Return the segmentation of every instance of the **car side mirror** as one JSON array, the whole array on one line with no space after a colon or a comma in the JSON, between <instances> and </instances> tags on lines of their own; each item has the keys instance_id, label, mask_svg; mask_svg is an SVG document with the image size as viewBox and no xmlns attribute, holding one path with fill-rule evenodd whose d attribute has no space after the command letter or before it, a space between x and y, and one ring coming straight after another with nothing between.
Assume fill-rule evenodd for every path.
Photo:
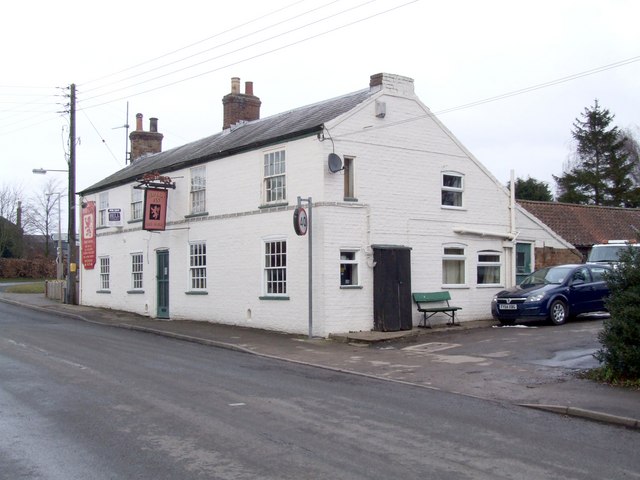
<instances>
[{"instance_id":1,"label":"car side mirror","mask_svg":"<svg viewBox=\"0 0 640 480\"><path fill-rule=\"evenodd\" d=\"M582 279L574 279L571 285L574 286L583 284L586 282Z\"/></svg>"}]
</instances>

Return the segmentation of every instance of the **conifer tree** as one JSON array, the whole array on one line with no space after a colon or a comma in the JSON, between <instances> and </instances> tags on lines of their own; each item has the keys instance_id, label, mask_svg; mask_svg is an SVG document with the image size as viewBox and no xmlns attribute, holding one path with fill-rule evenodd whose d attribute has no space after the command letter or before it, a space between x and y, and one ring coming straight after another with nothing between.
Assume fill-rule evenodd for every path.
<instances>
[{"instance_id":1,"label":"conifer tree","mask_svg":"<svg viewBox=\"0 0 640 480\"><path fill-rule=\"evenodd\" d=\"M593 107L585 109L580 119L576 119L573 125L572 135L576 143L575 160L569 169L560 177L554 176L559 192L558 201L572 203L613 206L632 206L635 188L632 180L633 162L624 146L623 137L617 126L611 126L614 116L606 109L602 109L597 100Z\"/></svg>"}]
</instances>

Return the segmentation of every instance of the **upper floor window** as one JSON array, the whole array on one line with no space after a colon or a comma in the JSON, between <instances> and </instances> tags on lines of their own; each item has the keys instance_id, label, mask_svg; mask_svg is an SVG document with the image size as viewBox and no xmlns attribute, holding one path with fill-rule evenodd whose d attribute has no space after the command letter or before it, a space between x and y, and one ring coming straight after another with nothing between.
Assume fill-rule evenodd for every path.
<instances>
[{"instance_id":1,"label":"upper floor window","mask_svg":"<svg viewBox=\"0 0 640 480\"><path fill-rule=\"evenodd\" d=\"M463 197L464 179L462 175L454 173L442 173L442 187L441 206L459 207L463 207Z\"/></svg>"},{"instance_id":2,"label":"upper floor window","mask_svg":"<svg viewBox=\"0 0 640 480\"><path fill-rule=\"evenodd\" d=\"M206 243L203 242L199 243L190 243L190 267L189 271L190 275L190 290L201 290L206 289L207 281Z\"/></svg>"},{"instance_id":3,"label":"upper floor window","mask_svg":"<svg viewBox=\"0 0 640 480\"><path fill-rule=\"evenodd\" d=\"M103 192L99 194L98 209L98 219L97 226L102 227L107 226L108 216L109 200L109 196L108 192Z\"/></svg>"},{"instance_id":4,"label":"upper floor window","mask_svg":"<svg viewBox=\"0 0 640 480\"><path fill-rule=\"evenodd\" d=\"M195 167L190 169L191 176L190 199L191 214L195 214L204 213L206 210L206 165Z\"/></svg>"},{"instance_id":5,"label":"upper floor window","mask_svg":"<svg viewBox=\"0 0 640 480\"><path fill-rule=\"evenodd\" d=\"M143 190L141 189L132 188L131 193L131 221L142 220L143 214Z\"/></svg>"},{"instance_id":6,"label":"upper floor window","mask_svg":"<svg viewBox=\"0 0 640 480\"><path fill-rule=\"evenodd\" d=\"M344 176L344 200L355 200L355 193L354 170L354 159L349 157L345 157L344 160L343 174Z\"/></svg>"},{"instance_id":7,"label":"upper floor window","mask_svg":"<svg viewBox=\"0 0 640 480\"><path fill-rule=\"evenodd\" d=\"M267 203L281 202L286 201L286 173L285 150L279 150L264 154L264 202Z\"/></svg>"},{"instance_id":8,"label":"upper floor window","mask_svg":"<svg viewBox=\"0 0 640 480\"><path fill-rule=\"evenodd\" d=\"M478 251L477 274L477 283L480 285L499 285L501 282L501 256L500 252L494 251Z\"/></svg>"},{"instance_id":9,"label":"upper floor window","mask_svg":"<svg viewBox=\"0 0 640 480\"><path fill-rule=\"evenodd\" d=\"M464 285L466 282L465 277L466 263L465 248L462 246L448 246L444 248L444 253L442 261L442 283L446 285Z\"/></svg>"}]
</instances>

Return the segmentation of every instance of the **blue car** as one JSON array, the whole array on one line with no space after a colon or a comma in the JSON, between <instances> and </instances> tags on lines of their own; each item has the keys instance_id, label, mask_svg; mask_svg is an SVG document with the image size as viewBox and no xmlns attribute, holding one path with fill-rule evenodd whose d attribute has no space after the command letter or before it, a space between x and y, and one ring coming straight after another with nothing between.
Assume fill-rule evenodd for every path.
<instances>
[{"instance_id":1,"label":"blue car","mask_svg":"<svg viewBox=\"0 0 640 480\"><path fill-rule=\"evenodd\" d=\"M502 291L494 296L491 306L492 317L504 325L513 325L519 320L547 319L557 326L563 324L568 318L583 314L606 311L605 304L609 291L605 278L607 272L611 271L610 267L603 265L577 264L569 264L543 268L534 272L523 280L520 285Z\"/></svg>"}]
</instances>

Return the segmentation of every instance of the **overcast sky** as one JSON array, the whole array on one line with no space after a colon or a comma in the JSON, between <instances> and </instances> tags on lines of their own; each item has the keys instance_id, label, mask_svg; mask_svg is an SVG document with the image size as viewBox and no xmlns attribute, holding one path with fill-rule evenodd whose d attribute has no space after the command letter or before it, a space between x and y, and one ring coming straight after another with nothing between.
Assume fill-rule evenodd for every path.
<instances>
[{"instance_id":1,"label":"overcast sky","mask_svg":"<svg viewBox=\"0 0 640 480\"><path fill-rule=\"evenodd\" d=\"M555 186L551 175L559 175L572 150L571 124L596 99L615 116L615 125L634 130L640 139L640 2L636 0L540 0L535 2L491 0L449 0L445 2L422 0L248 0L232 2L113 0L109 2L37 0L2 4L0 97L0 184L19 183L28 195L42 190L46 178L31 174L33 168L66 169L68 115L63 114L68 84L77 84L77 186L79 191L125 166L125 128L128 101L130 126L135 127L135 113L143 113L145 130L150 117L158 117L164 150L217 133L222 127L222 97L230 91L230 77L254 82L254 93L261 98L263 117L368 87L370 75L384 71L414 78L417 95L501 183L506 183L513 168L517 177L532 177Z\"/></svg>"}]
</instances>

